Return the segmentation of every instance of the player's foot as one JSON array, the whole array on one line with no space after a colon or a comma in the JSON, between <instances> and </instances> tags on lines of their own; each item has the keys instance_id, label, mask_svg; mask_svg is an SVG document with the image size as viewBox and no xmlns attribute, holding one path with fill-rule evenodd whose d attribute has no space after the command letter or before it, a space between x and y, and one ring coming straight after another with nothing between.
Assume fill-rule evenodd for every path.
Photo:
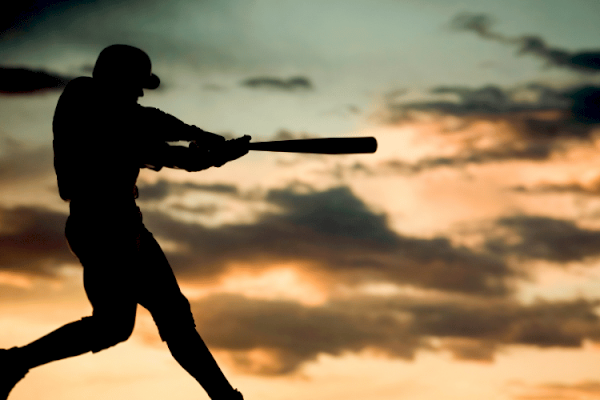
<instances>
[{"instance_id":1,"label":"player's foot","mask_svg":"<svg viewBox=\"0 0 600 400\"><path fill-rule=\"evenodd\" d=\"M241 392L240 392L236 389L234 389L234 390L230 397L229 397L225 400L243 400L243 396L242 396Z\"/></svg>"},{"instance_id":2,"label":"player's foot","mask_svg":"<svg viewBox=\"0 0 600 400\"><path fill-rule=\"evenodd\" d=\"M227 394L220 395L217 397L212 397L212 400L243 400L243 397L241 393L236 389L235 388L232 392L228 392Z\"/></svg>"},{"instance_id":3,"label":"player's foot","mask_svg":"<svg viewBox=\"0 0 600 400\"><path fill-rule=\"evenodd\" d=\"M18 358L18 352L16 348L12 348L10 349L0 349L0 400L6 400L9 394L16 384L25 376L28 371L28 369L23 366Z\"/></svg>"}]
</instances>

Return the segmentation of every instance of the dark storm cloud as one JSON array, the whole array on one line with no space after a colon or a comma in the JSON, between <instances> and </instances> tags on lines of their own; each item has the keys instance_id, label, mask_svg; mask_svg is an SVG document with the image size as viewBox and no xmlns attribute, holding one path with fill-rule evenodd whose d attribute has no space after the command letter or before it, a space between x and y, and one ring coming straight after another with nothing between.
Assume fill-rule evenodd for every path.
<instances>
[{"instance_id":1,"label":"dark storm cloud","mask_svg":"<svg viewBox=\"0 0 600 400\"><path fill-rule=\"evenodd\" d=\"M0 67L0 93L7 94L20 94L35 93L48 90L56 90L63 89L71 78L42 70L34 70L26 68L22 68Z\"/></svg>"},{"instance_id":2,"label":"dark storm cloud","mask_svg":"<svg viewBox=\"0 0 600 400\"><path fill-rule=\"evenodd\" d=\"M366 349L376 349L396 358L412 359L417 351L422 349L451 351L457 359L492 361L496 351L505 345L522 344L540 347L579 347L584 339L600 340L600 319L593 309L599 304L582 300L567 302L540 302L530 305L521 305L509 300L469 299L440 301L399 297L374 297L362 296L328 302L318 306L306 306L290 301L272 301L251 299L236 295L216 295L192 303L199 329L209 345L241 353L238 359L239 365L264 374L283 374L295 371L304 363L315 359L320 354L339 355L349 351L356 352ZM268 350L274 359L252 369L250 360L244 359L243 352L256 349ZM431 338L440 338L441 345L433 347Z\"/></svg>"},{"instance_id":3,"label":"dark storm cloud","mask_svg":"<svg viewBox=\"0 0 600 400\"><path fill-rule=\"evenodd\" d=\"M588 257L595 257L600 255L600 231L590 230L578 227L571 221L555 219L541 216L515 216L502 218L496 221L496 232L492 232L485 244L485 248L492 253L505 256L510 255L521 257L540 259L562 263L573 261L581 261ZM515 235L519 239L515 242Z\"/></svg>"},{"instance_id":4,"label":"dark storm cloud","mask_svg":"<svg viewBox=\"0 0 600 400\"><path fill-rule=\"evenodd\" d=\"M260 88L273 89L287 91L292 91L300 89L305 90L312 89L313 86L309 79L305 77L294 77L287 79L268 77L257 77L245 80L241 83L243 86L251 88Z\"/></svg>"},{"instance_id":5,"label":"dark storm cloud","mask_svg":"<svg viewBox=\"0 0 600 400\"><path fill-rule=\"evenodd\" d=\"M7 184L17 183L38 177L53 174L53 150L49 147L43 147L32 149L27 148L23 143L7 135L0 134L0 187Z\"/></svg>"},{"instance_id":6,"label":"dark storm cloud","mask_svg":"<svg viewBox=\"0 0 600 400\"><path fill-rule=\"evenodd\" d=\"M327 272L333 277L350 283L366 281L387 281L452 291L501 296L509 291L505 279L514 277L514 272L495 258L473 252L466 248L453 246L447 238L422 239L401 236L390 229L385 215L374 213L345 186L320 192L311 190L301 194L292 189L272 190L266 196L267 201L280 209L279 213L265 212L252 224L226 225L210 229L201 225L180 222L160 213L145 213L147 224L159 236L183 244L190 251L171 253L172 266L189 277L218 274L231 262L244 262L271 265L275 262L298 261Z\"/></svg>"},{"instance_id":7,"label":"dark storm cloud","mask_svg":"<svg viewBox=\"0 0 600 400\"><path fill-rule=\"evenodd\" d=\"M0 270L40 275L53 275L53 269L64 263L76 263L77 259L69 251L64 234L64 229L67 215L40 208L26 207L17 208L0 208L0 266Z\"/></svg>"},{"instance_id":8,"label":"dark storm cloud","mask_svg":"<svg viewBox=\"0 0 600 400\"><path fill-rule=\"evenodd\" d=\"M471 31L485 39L497 41L505 44L517 46L519 54L531 54L544 60L550 65L567 68L581 72L590 73L596 73L600 71L600 50L596 49L574 52L563 49L550 47L540 36L528 35L517 37L513 37L494 32L490 29L493 24L493 20L489 15L483 14L464 13L458 15L451 21L450 25L452 29L465 31Z\"/></svg>"}]
</instances>

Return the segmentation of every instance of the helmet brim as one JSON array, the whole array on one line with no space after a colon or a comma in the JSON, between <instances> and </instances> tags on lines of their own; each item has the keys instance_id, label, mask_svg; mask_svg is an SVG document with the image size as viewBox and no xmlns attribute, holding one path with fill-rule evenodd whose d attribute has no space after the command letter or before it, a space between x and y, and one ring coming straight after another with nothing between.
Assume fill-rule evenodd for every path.
<instances>
[{"instance_id":1,"label":"helmet brim","mask_svg":"<svg viewBox=\"0 0 600 400\"><path fill-rule=\"evenodd\" d=\"M150 89L154 89L158 88L160 84L160 80L158 76L154 74L151 74L145 81L143 85L143 88Z\"/></svg>"}]
</instances>

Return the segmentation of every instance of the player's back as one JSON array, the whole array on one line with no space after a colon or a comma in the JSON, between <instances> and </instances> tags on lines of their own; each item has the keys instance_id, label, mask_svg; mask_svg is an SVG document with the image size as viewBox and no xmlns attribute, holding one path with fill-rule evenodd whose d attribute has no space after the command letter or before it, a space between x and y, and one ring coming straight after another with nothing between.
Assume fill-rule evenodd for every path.
<instances>
[{"instance_id":1,"label":"player's back","mask_svg":"<svg viewBox=\"0 0 600 400\"><path fill-rule=\"evenodd\" d=\"M110 94L100 89L92 78L81 77L69 82L58 102L53 120L54 146L54 163L61 199L88 203L108 201L116 206L122 203L129 206L133 200L133 192L140 165L135 148L135 114L138 107L137 103L127 104L121 103L118 98L111 98Z\"/></svg>"}]
</instances>

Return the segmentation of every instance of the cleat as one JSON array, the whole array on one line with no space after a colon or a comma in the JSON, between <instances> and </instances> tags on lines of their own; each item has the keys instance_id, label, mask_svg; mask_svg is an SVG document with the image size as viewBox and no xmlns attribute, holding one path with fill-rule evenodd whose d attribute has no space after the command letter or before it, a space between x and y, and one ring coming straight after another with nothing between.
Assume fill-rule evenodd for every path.
<instances>
[{"instance_id":1,"label":"cleat","mask_svg":"<svg viewBox=\"0 0 600 400\"><path fill-rule=\"evenodd\" d=\"M211 397L212 400L244 400L242 394L237 389L233 389L233 391L226 394L218 395L220 396Z\"/></svg>"}]
</instances>

